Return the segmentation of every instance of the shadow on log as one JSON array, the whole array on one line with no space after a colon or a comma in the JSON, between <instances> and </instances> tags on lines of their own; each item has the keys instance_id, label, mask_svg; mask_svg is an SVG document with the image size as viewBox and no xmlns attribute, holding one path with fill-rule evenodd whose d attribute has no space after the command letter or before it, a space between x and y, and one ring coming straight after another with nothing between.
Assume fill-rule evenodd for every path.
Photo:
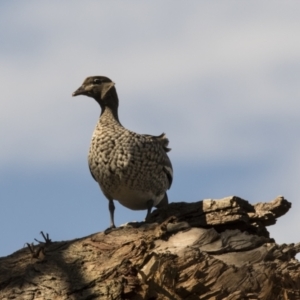
<instances>
[{"instance_id":1,"label":"shadow on log","mask_svg":"<svg viewBox=\"0 0 300 300\"><path fill-rule=\"evenodd\" d=\"M240 299L300 299L300 265L295 256L300 250L300 244L280 245L270 238L266 226L275 224L277 218L285 214L292 205L281 196L268 203L260 203L253 205L238 197L229 197L219 200L205 200L194 203L171 203L165 208L157 209L152 213L148 223L130 223L107 234L99 233L75 240L60 242L53 242L49 239L37 245L22 249L9 256L0 258L0 300L17 299L70 299L74 300L109 299L225 299L229 300Z\"/></svg>"}]
</instances>

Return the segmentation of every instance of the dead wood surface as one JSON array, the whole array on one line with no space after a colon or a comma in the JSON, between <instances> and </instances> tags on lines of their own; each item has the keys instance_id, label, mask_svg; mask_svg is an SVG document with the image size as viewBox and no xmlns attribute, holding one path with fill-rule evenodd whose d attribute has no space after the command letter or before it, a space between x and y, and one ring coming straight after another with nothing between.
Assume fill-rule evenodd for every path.
<instances>
[{"instance_id":1,"label":"dead wood surface","mask_svg":"<svg viewBox=\"0 0 300 300\"><path fill-rule=\"evenodd\" d=\"M266 226L275 224L277 218L285 214L292 205L281 196L270 202L253 205L238 197L233 196L218 200L209 199L193 203L170 203L167 208L158 209L152 213L148 223L131 223L106 234L102 232L71 241L53 242L46 238L47 242L19 250L11 255L0 258L0 300L17 299L23 300L62 299L82 300L101 299L228 299L300 299L300 265L295 256L300 250L300 244L280 245L270 238Z\"/></svg>"}]
</instances>

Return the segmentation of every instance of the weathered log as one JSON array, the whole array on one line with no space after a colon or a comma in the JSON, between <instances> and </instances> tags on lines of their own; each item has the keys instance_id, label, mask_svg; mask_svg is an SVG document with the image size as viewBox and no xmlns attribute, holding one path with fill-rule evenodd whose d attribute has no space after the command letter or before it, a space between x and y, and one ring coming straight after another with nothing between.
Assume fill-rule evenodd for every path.
<instances>
[{"instance_id":1,"label":"weathered log","mask_svg":"<svg viewBox=\"0 0 300 300\"><path fill-rule=\"evenodd\" d=\"M167 208L160 208L152 213L148 223L130 223L106 234L102 232L71 241L53 242L45 235L45 242L22 249L6 257L0 258L0 299L38 299L87 299L221 299L300 299L300 263L294 256L300 252L300 244L278 245L269 236L266 226L275 224L277 218L286 213L292 205L281 196L268 203L260 203L253 205L238 197L228 197L220 200L205 200L194 203L170 203Z\"/></svg>"}]
</instances>

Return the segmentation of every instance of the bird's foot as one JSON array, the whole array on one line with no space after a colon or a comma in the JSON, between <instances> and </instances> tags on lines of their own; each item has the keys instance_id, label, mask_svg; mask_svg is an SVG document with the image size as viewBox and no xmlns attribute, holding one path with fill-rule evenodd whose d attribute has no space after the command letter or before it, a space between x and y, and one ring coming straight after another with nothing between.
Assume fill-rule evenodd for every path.
<instances>
[{"instance_id":1,"label":"bird's foot","mask_svg":"<svg viewBox=\"0 0 300 300\"><path fill-rule=\"evenodd\" d=\"M106 235L114 231L115 231L119 230L123 228L122 226L118 227L112 226L110 227L105 230L104 231L105 236Z\"/></svg>"}]
</instances>

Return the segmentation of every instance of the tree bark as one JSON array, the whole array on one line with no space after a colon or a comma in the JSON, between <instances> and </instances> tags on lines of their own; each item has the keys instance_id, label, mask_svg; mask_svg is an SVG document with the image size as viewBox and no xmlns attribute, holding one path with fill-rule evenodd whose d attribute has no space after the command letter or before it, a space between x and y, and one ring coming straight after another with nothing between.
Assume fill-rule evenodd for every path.
<instances>
[{"instance_id":1,"label":"tree bark","mask_svg":"<svg viewBox=\"0 0 300 300\"><path fill-rule=\"evenodd\" d=\"M266 226L275 224L277 218L285 214L292 205L282 197L278 197L271 202L252 205L240 198L234 196L218 200L205 200L193 203L171 203L167 207L154 210L147 223L131 223L107 233L101 232L82 238L69 241L53 242L45 235L45 242L24 248L6 257L0 258L0 300L13 299L28 300L57 299L87 300L96 299L216 299L230 300L239 299L300 299L300 265L295 256L300 250L300 244L280 245L270 238Z\"/></svg>"}]
</instances>

